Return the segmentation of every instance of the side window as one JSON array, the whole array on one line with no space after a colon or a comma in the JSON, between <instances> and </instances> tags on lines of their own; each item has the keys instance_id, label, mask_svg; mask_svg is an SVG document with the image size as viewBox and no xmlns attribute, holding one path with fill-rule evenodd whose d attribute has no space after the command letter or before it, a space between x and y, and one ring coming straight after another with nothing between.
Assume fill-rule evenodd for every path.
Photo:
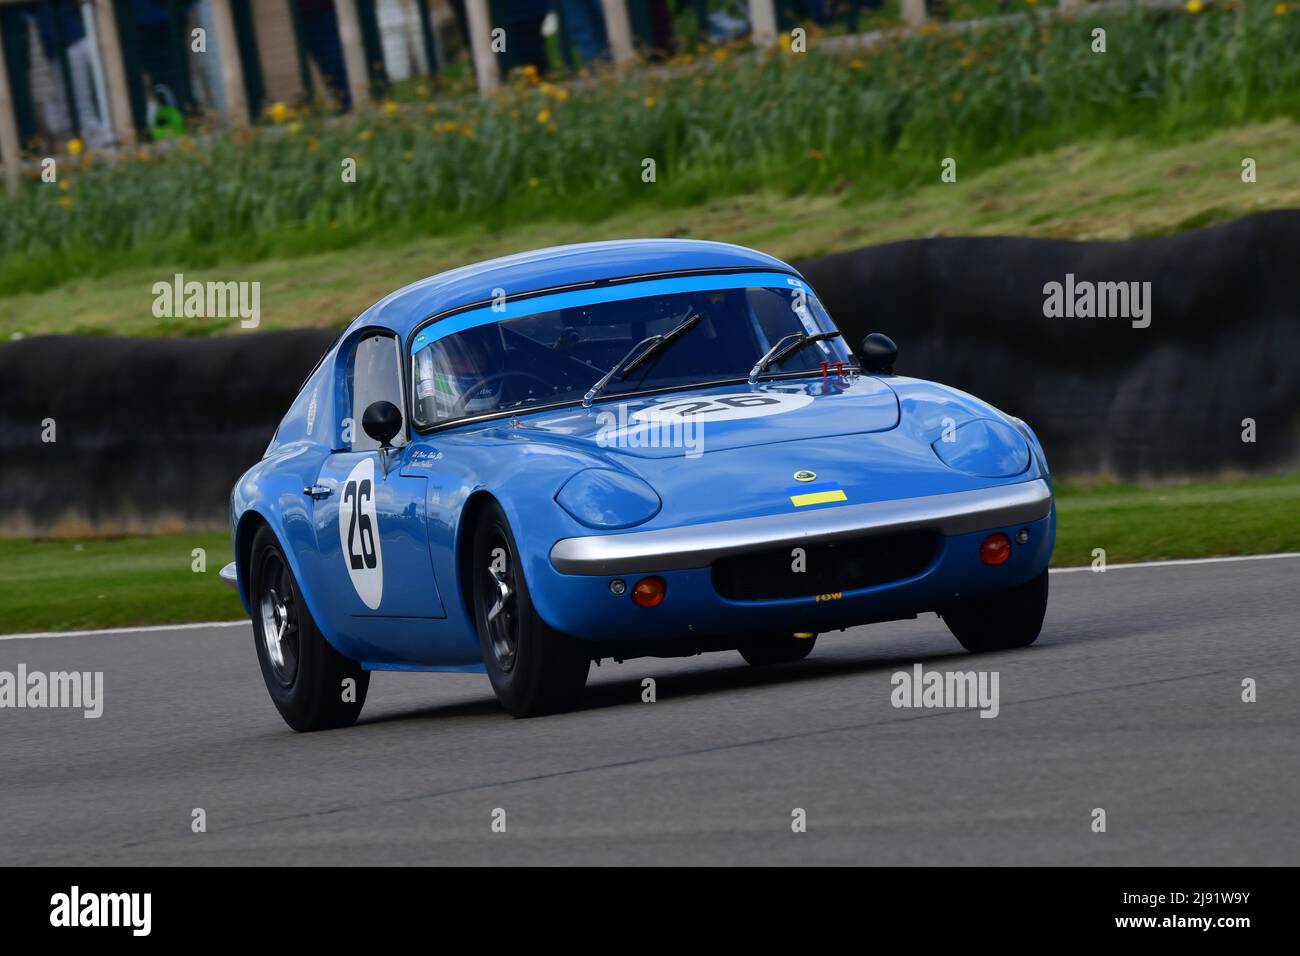
<instances>
[{"instance_id":1,"label":"side window","mask_svg":"<svg viewBox=\"0 0 1300 956\"><path fill-rule=\"evenodd\" d=\"M351 397L352 440L351 451L373 450L379 447L377 442L365 433L361 423L367 407L376 401L389 401L400 409L404 408L402 392L402 375L398 340L391 335L375 334L361 339L354 350L348 376L348 386ZM405 436L400 433L392 443L399 446L405 442Z\"/></svg>"}]
</instances>

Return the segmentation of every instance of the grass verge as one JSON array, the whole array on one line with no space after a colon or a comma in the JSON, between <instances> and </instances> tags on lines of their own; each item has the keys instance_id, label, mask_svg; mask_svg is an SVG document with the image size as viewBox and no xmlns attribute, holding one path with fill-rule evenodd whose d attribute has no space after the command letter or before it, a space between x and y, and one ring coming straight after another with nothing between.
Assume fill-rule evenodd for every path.
<instances>
[{"instance_id":1,"label":"grass verge","mask_svg":"<svg viewBox=\"0 0 1300 956\"><path fill-rule=\"evenodd\" d=\"M1107 563L1300 551L1300 473L1277 477L1148 487L1119 484L1058 486L1058 534L1053 566L1075 566L1091 564L1095 548L1105 549Z\"/></svg>"},{"instance_id":2,"label":"grass verge","mask_svg":"<svg viewBox=\"0 0 1300 956\"><path fill-rule=\"evenodd\" d=\"M79 541L4 541L0 554L0 588L7 597L0 609L0 633L240 619L245 615L235 593L218 580L217 570L232 557L228 535L210 533ZM1058 537L1053 566L1087 565L1093 560L1092 549L1104 548L1108 563L1300 550L1300 473L1283 477L1152 487L1128 485L1058 485ZM205 548L207 569L203 574L192 570L193 548Z\"/></svg>"},{"instance_id":3,"label":"grass verge","mask_svg":"<svg viewBox=\"0 0 1300 956\"><path fill-rule=\"evenodd\" d=\"M245 615L236 593L218 579L219 569L234 558L230 534L218 532L107 539L30 541L7 539L0 542L0 590L5 596L0 606L0 633L97 628L238 619ZM194 572L192 551L200 547L206 552L206 572Z\"/></svg>"},{"instance_id":4,"label":"grass verge","mask_svg":"<svg viewBox=\"0 0 1300 956\"><path fill-rule=\"evenodd\" d=\"M235 267L202 267L182 257L168 257L147 268L136 267L102 277L74 279L48 290L0 297L0 341L12 336L62 333L141 336L206 335L239 332L238 322L194 318L158 319L152 313L153 283L182 272L187 280L254 281L261 283L261 329L342 325L389 292L412 281L466 263L553 244L631 237L686 237L735 242L793 260L890 241L937 235L1012 235L1099 240L1161 235L1232 219L1266 209L1300 207L1300 123L1282 120L1216 132L1196 141L1157 148L1141 138L1101 140L1014 160L982 173L959 176L958 183L927 185L897 196L867 200L851 192L790 197L772 192L709 200L694 209L637 207L596 223L551 219L499 231L483 226L425 238L387 241L298 257L276 257ZM1241 158L1255 158L1260 174L1257 183L1241 182Z\"/></svg>"}]
</instances>

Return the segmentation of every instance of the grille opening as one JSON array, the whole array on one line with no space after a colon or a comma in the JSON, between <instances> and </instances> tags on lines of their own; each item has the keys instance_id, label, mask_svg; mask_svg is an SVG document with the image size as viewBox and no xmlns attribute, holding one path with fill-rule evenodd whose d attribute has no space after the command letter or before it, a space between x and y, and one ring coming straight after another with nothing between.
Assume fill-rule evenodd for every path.
<instances>
[{"instance_id":1,"label":"grille opening","mask_svg":"<svg viewBox=\"0 0 1300 956\"><path fill-rule=\"evenodd\" d=\"M912 531L892 534L863 536L829 543L785 546L718 559L711 567L714 588L722 598L737 601L776 600L830 594L890 583L919 574L933 561L939 545L939 537L934 531ZM805 551L804 571L794 571L795 560L791 551L800 546Z\"/></svg>"}]
</instances>

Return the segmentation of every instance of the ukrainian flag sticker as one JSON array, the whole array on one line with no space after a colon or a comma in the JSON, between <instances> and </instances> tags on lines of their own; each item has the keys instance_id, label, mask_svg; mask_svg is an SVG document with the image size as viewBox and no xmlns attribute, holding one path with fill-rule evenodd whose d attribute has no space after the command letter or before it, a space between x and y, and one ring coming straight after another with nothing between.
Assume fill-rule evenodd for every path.
<instances>
[{"instance_id":1,"label":"ukrainian flag sticker","mask_svg":"<svg viewBox=\"0 0 1300 956\"><path fill-rule=\"evenodd\" d=\"M847 496L838 483L834 482L819 482L786 489L792 504L796 507L842 502L847 500Z\"/></svg>"}]
</instances>

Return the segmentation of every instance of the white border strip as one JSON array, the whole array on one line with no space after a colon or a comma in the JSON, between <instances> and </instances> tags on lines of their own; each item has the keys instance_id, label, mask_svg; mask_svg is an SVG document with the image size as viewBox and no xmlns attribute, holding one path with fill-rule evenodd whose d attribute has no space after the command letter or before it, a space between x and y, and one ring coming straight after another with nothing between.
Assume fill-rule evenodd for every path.
<instances>
[{"instance_id":1,"label":"white border strip","mask_svg":"<svg viewBox=\"0 0 1300 956\"><path fill-rule=\"evenodd\" d=\"M1267 560L1293 558L1300 558L1300 552L1288 552L1259 555L1212 557L1197 559L1183 559L1106 565L1105 571L1138 568L1182 566ZM1050 569L1050 573L1055 574L1094 571L1092 565ZM1097 573L1104 573L1098 569Z\"/></svg>"},{"instance_id":2,"label":"white border strip","mask_svg":"<svg viewBox=\"0 0 1300 956\"><path fill-rule=\"evenodd\" d=\"M0 641L14 640L113 635L204 629L246 627L252 626L250 620L179 624L92 630L38 632L0 635ZM1296 558L1300 558L1300 551L1259 555L1214 557L1197 559L1183 559L1107 565L1106 571L1140 568L1181 566ZM1050 569L1051 574L1060 574L1093 571L1091 565Z\"/></svg>"},{"instance_id":3,"label":"white border strip","mask_svg":"<svg viewBox=\"0 0 1300 956\"><path fill-rule=\"evenodd\" d=\"M123 635L130 634L218 628L251 627L251 620L246 620L179 624L72 631L57 631L35 632L0 635L0 641L70 637Z\"/></svg>"}]
</instances>

